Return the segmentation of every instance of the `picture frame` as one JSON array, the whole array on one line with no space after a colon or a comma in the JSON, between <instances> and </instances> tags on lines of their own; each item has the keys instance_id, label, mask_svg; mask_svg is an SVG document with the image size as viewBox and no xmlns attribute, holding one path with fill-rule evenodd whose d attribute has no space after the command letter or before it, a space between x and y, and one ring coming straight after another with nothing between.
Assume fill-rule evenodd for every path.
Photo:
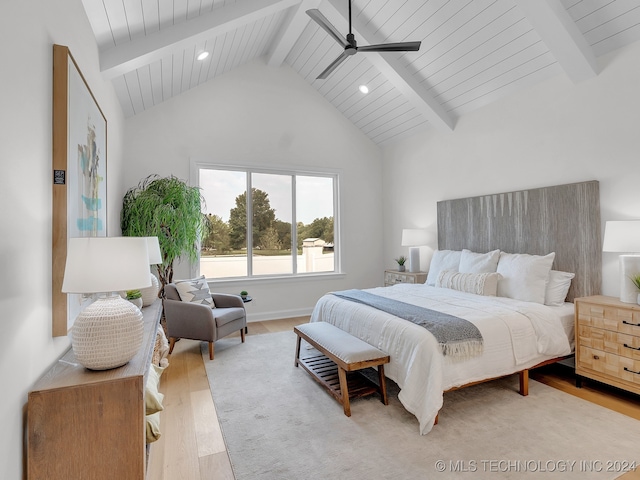
<instances>
[{"instance_id":1,"label":"picture frame","mask_svg":"<svg viewBox=\"0 0 640 480\"><path fill-rule=\"evenodd\" d=\"M82 295L61 293L66 261L68 238L107 235L107 120L68 47L53 44L52 174L52 333L54 337L67 335L77 315L92 299Z\"/></svg>"}]
</instances>

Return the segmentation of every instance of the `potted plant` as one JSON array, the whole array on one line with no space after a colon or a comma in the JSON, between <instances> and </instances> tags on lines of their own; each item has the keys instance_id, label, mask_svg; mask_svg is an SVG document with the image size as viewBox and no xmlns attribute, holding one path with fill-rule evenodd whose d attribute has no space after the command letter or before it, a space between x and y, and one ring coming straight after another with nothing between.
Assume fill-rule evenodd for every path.
<instances>
[{"instance_id":1,"label":"potted plant","mask_svg":"<svg viewBox=\"0 0 640 480\"><path fill-rule=\"evenodd\" d=\"M140 290L128 290L130 291L126 291L126 299L132 303L137 307L140 309L144 306L143 305L142 294Z\"/></svg>"},{"instance_id":2,"label":"potted plant","mask_svg":"<svg viewBox=\"0 0 640 480\"><path fill-rule=\"evenodd\" d=\"M128 190L123 199L123 208L121 214L121 227L123 236L158 236L163 262L156 266L160 284L159 298L164 296L164 286L173 281L173 264L176 259L183 255L193 262L198 259L198 250L201 240L208 234L209 224L207 217L202 212L204 200L199 188L190 186L184 181L173 176L165 177L150 175Z\"/></svg>"},{"instance_id":3,"label":"potted plant","mask_svg":"<svg viewBox=\"0 0 640 480\"><path fill-rule=\"evenodd\" d=\"M240 292L240 295L243 300L246 300L247 296L248 296L248 292L244 290Z\"/></svg>"},{"instance_id":4,"label":"potted plant","mask_svg":"<svg viewBox=\"0 0 640 480\"><path fill-rule=\"evenodd\" d=\"M405 264L407 259L405 256L401 256L395 259L398 265L398 271L403 272L405 271Z\"/></svg>"},{"instance_id":5,"label":"potted plant","mask_svg":"<svg viewBox=\"0 0 640 480\"><path fill-rule=\"evenodd\" d=\"M631 280L638 290L640 290L640 273L638 273L633 276L630 277ZM637 302L640 306L640 293L639 292L637 298Z\"/></svg>"}]
</instances>

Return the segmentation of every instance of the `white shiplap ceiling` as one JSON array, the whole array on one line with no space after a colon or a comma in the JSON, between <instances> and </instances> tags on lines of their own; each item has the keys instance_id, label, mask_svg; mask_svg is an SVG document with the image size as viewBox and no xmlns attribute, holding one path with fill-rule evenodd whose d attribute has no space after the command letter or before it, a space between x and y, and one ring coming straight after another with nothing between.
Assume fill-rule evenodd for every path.
<instances>
[{"instance_id":1,"label":"white shiplap ceiling","mask_svg":"<svg viewBox=\"0 0 640 480\"><path fill-rule=\"evenodd\" d=\"M422 40L419 52L395 53L360 53L345 60L325 81L315 79L342 51L342 47L304 13L315 7L342 33L348 33L348 0L82 0L100 51L100 64L103 75L112 80L126 116L132 116L261 56L271 66L289 65L377 144L399 139L426 128L452 131L459 116L554 75L566 74L575 84L599 74L596 58L615 49L640 40L640 0L352 0L352 27L359 45ZM362 96L357 87L367 83L370 93ZM211 53L205 61L195 59L202 50Z\"/></svg>"}]
</instances>

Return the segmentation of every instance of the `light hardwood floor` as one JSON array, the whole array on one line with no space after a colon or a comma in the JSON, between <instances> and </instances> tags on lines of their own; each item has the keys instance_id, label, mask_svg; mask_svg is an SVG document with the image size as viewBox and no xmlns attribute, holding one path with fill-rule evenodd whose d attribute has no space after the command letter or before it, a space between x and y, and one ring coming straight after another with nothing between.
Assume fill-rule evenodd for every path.
<instances>
[{"instance_id":1,"label":"light hardwood floor","mask_svg":"<svg viewBox=\"0 0 640 480\"><path fill-rule=\"evenodd\" d=\"M165 409L161 416L161 438L152 445L149 459L147 480L233 480L234 476L219 425L202 358L200 341L182 340L176 343L173 353L169 358L170 365L165 371L161 379L160 390L165 396L164 403ZM530 373L532 379L631 417L640 421L640 397L610 387L585 380L581 389L575 387L574 378L570 370L560 365L551 365ZM290 330L296 325L307 322L308 316L289 319L250 323L247 342L251 336ZM620 476L621 480L640 480L640 469Z\"/></svg>"}]
</instances>

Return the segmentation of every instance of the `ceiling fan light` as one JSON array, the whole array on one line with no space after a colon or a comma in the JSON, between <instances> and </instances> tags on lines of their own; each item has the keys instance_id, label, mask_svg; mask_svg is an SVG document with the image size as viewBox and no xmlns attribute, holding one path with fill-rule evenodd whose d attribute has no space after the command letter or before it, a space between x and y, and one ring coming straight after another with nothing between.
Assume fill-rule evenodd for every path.
<instances>
[{"instance_id":1,"label":"ceiling fan light","mask_svg":"<svg viewBox=\"0 0 640 480\"><path fill-rule=\"evenodd\" d=\"M204 51L197 55L197 60L201 61L205 59L209 56L209 52L208 51Z\"/></svg>"},{"instance_id":2,"label":"ceiling fan light","mask_svg":"<svg viewBox=\"0 0 640 480\"><path fill-rule=\"evenodd\" d=\"M363 84L364 85L360 85L359 88L360 92L364 94L368 94L369 93L369 89L368 86Z\"/></svg>"}]
</instances>

